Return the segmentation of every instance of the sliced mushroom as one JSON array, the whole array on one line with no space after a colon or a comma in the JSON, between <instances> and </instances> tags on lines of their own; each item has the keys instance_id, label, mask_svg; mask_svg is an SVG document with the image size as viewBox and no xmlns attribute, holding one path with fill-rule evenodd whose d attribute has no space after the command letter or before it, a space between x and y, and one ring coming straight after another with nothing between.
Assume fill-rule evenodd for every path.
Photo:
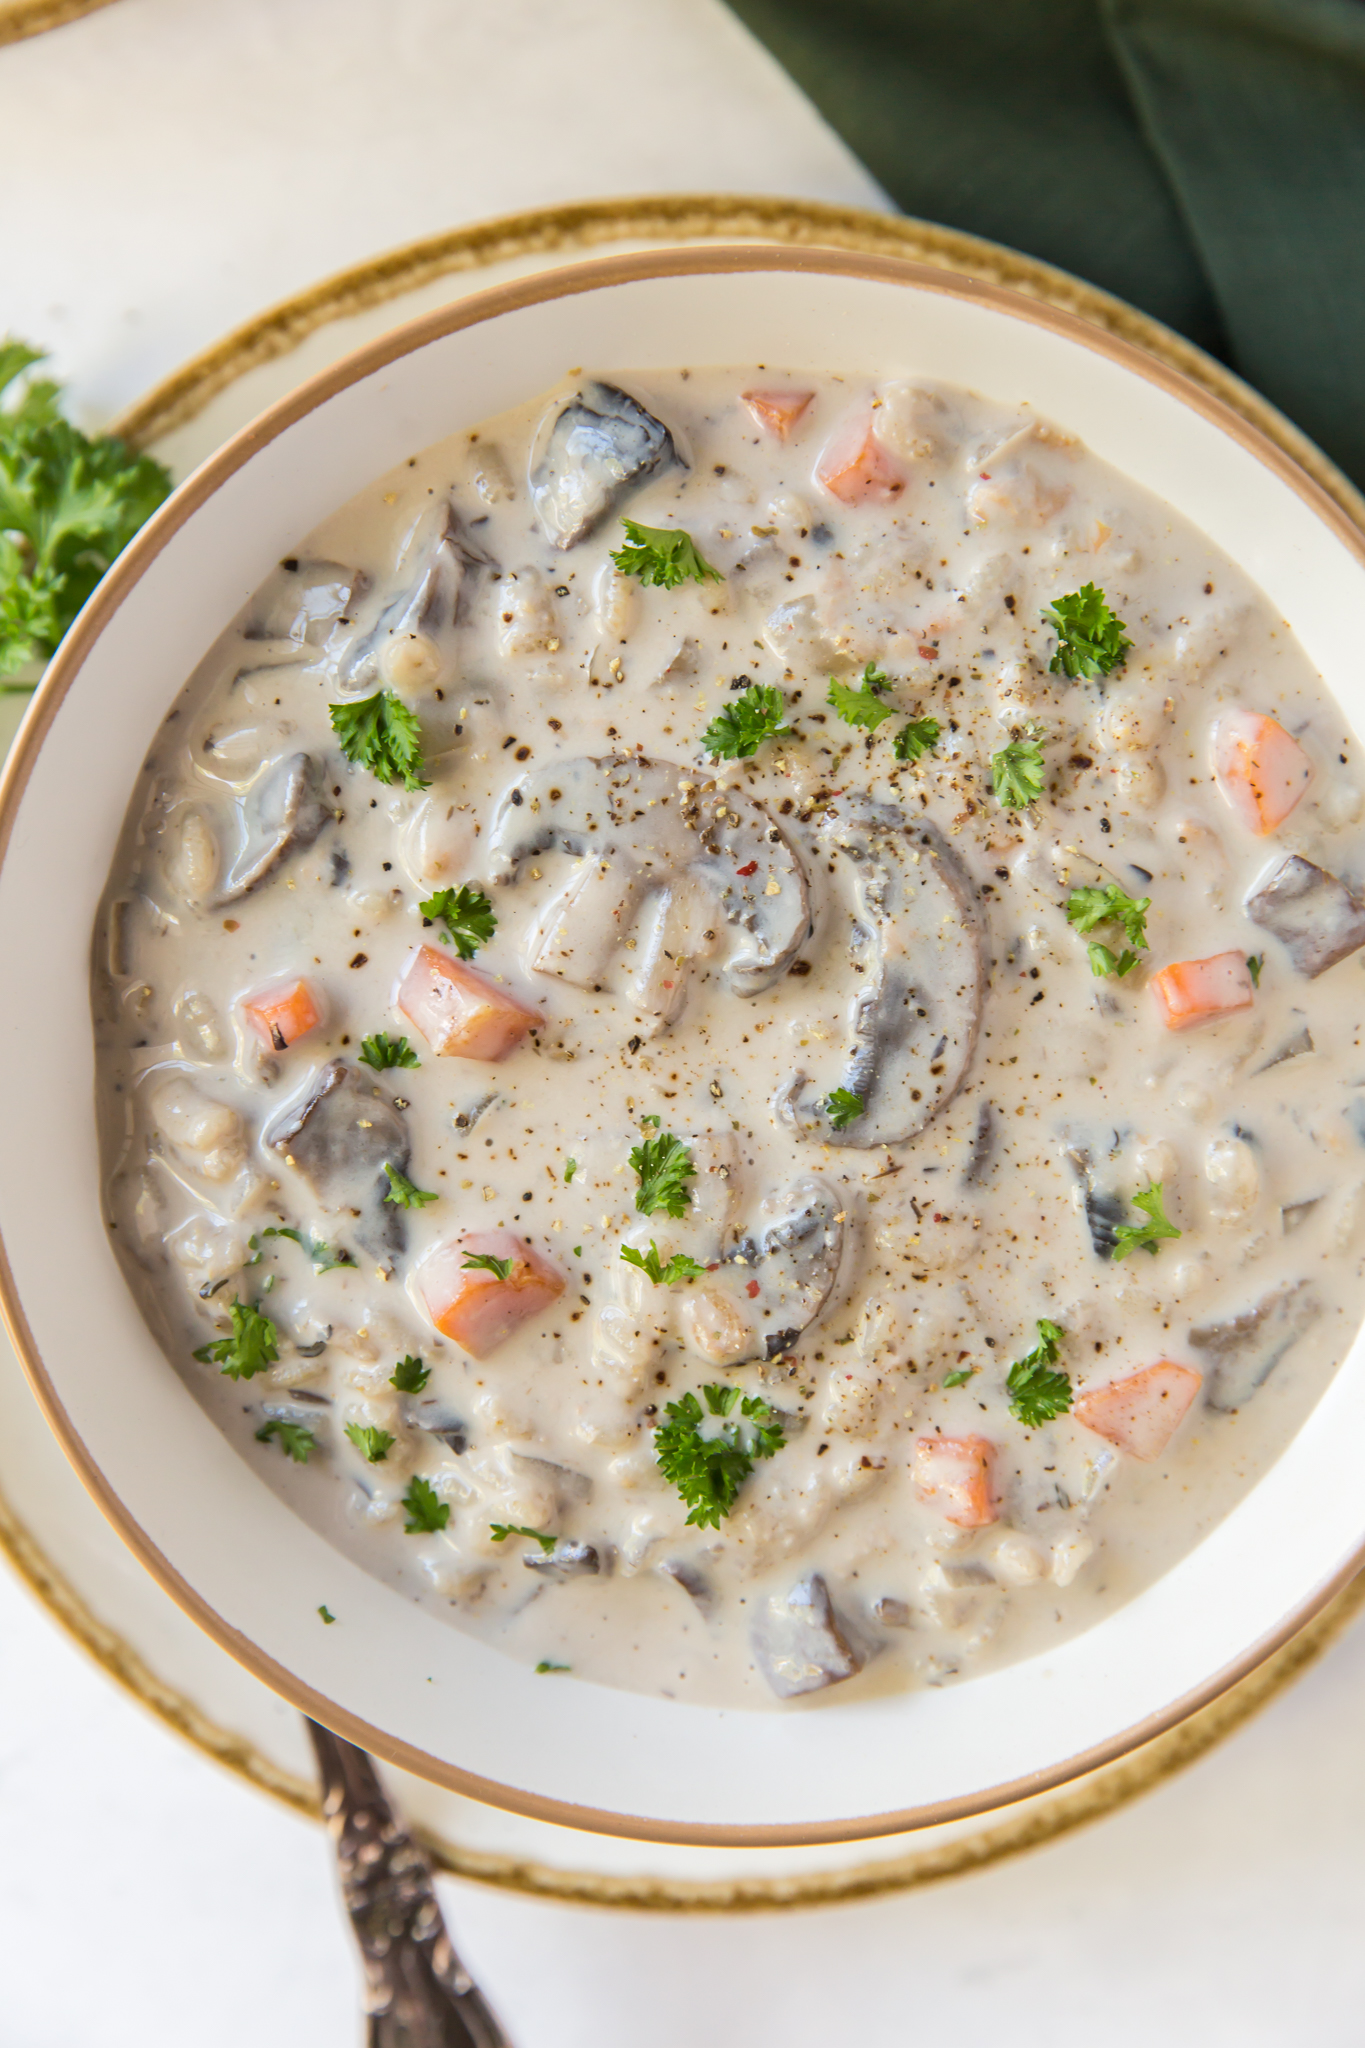
<instances>
[{"instance_id":1,"label":"sliced mushroom","mask_svg":"<svg viewBox=\"0 0 1365 2048\"><path fill-rule=\"evenodd\" d=\"M342 1060L331 1060L319 1071L302 1097L276 1117L263 1133L263 1142L303 1176L328 1214L346 1213L357 1219L354 1235L359 1244L382 1262L399 1256L406 1249L406 1227L402 1207L385 1199L390 1189L385 1164L405 1172L411 1149L404 1121L390 1103Z\"/></svg>"},{"instance_id":2,"label":"sliced mushroom","mask_svg":"<svg viewBox=\"0 0 1365 2048\"><path fill-rule=\"evenodd\" d=\"M1210 1406L1224 1412L1237 1410L1260 1388L1276 1365L1322 1313L1322 1303L1306 1279L1276 1287L1251 1308L1227 1320L1191 1330L1189 1343L1208 1357L1204 1380L1205 1398Z\"/></svg>"},{"instance_id":3,"label":"sliced mushroom","mask_svg":"<svg viewBox=\"0 0 1365 2048\"><path fill-rule=\"evenodd\" d=\"M792 1698L836 1684L858 1673L865 1660L834 1609L825 1580L816 1572L800 1580L787 1595L772 1595L759 1612L750 1635L759 1668L778 1698Z\"/></svg>"},{"instance_id":4,"label":"sliced mushroom","mask_svg":"<svg viewBox=\"0 0 1365 2048\"><path fill-rule=\"evenodd\" d=\"M301 752L291 756L266 773L253 788L244 811L244 843L212 907L221 908L241 899L259 885L288 854L311 845L331 815L316 790L316 767L310 755Z\"/></svg>"},{"instance_id":5,"label":"sliced mushroom","mask_svg":"<svg viewBox=\"0 0 1365 2048\"><path fill-rule=\"evenodd\" d=\"M248 640L289 641L301 646L322 646L329 636L329 630L342 620L363 594L369 581L362 573L332 562L295 560L283 564L264 585L246 631Z\"/></svg>"},{"instance_id":6,"label":"sliced mushroom","mask_svg":"<svg viewBox=\"0 0 1365 2048\"><path fill-rule=\"evenodd\" d=\"M1252 1072L1260 1074L1286 1061L1312 1053L1315 1049L1310 1029L1305 1023L1300 1029L1284 1042L1275 1053Z\"/></svg>"},{"instance_id":7,"label":"sliced mushroom","mask_svg":"<svg viewBox=\"0 0 1365 2048\"><path fill-rule=\"evenodd\" d=\"M1252 890L1244 902L1248 917L1283 942L1297 971L1313 979L1365 944L1365 905L1345 882L1297 854L1290 854Z\"/></svg>"},{"instance_id":8,"label":"sliced mushroom","mask_svg":"<svg viewBox=\"0 0 1365 2048\"><path fill-rule=\"evenodd\" d=\"M1111 1260L1117 1244L1117 1228L1128 1220L1130 1206L1119 1193L1097 1187L1094 1180L1092 1154L1086 1146L1067 1145L1064 1156L1075 1172L1080 1186L1084 1214L1094 1252L1100 1259Z\"/></svg>"},{"instance_id":9,"label":"sliced mushroom","mask_svg":"<svg viewBox=\"0 0 1365 2048\"><path fill-rule=\"evenodd\" d=\"M994 1110L990 1100L983 1100L979 1105L971 1149L963 1178L965 1185L978 1185L983 1181L990 1167L994 1151Z\"/></svg>"},{"instance_id":10,"label":"sliced mushroom","mask_svg":"<svg viewBox=\"0 0 1365 2048\"><path fill-rule=\"evenodd\" d=\"M452 658L451 636L465 613L465 579L472 572L497 566L472 538L451 505L446 504L418 521L401 550L397 573L405 576L403 586L369 632L350 650L342 680L351 688L372 687L378 682L398 690L421 688L437 680Z\"/></svg>"},{"instance_id":11,"label":"sliced mushroom","mask_svg":"<svg viewBox=\"0 0 1365 2048\"><path fill-rule=\"evenodd\" d=\"M833 1289L842 1256L844 1219L836 1192L826 1181L805 1175L764 1200L759 1213L759 1228L726 1251L716 1266L683 1297L682 1319L690 1347L716 1364L737 1365L753 1359L770 1360L785 1354L822 1311Z\"/></svg>"},{"instance_id":12,"label":"sliced mushroom","mask_svg":"<svg viewBox=\"0 0 1365 2048\"><path fill-rule=\"evenodd\" d=\"M598 1574L602 1568L598 1550L590 1544L559 1538L551 1552L546 1553L538 1547L524 1555L522 1561L525 1567L545 1579L562 1581L581 1576Z\"/></svg>"},{"instance_id":13,"label":"sliced mushroom","mask_svg":"<svg viewBox=\"0 0 1365 2048\"><path fill-rule=\"evenodd\" d=\"M900 810L861 794L831 802L823 814L819 842L830 857L843 856L854 868L855 910L849 947L862 978L850 1012L851 1050L839 1086L861 1099L862 1112L836 1132L822 1103L797 1101L807 1077L798 1072L779 1094L778 1111L798 1132L835 1144L863 1149L912 1139L952 1100L967 1075L976 1045L986 985L984 927L975 889L957 856L934 827L924 822L909 823Z\"/></svg>"},{"instance_id":14,"label":"sliced mushroom","mask_svg":"<svg viewBox=\"0 0 1365 2048\"><path fill-rule=\"evenodd\" d=\"M626 392L611 384L595 380L586 384L557 414L539 460L533 465L529 479L532 499L546 539L565 550L585 538L634 485L660 468L681 459L669 430Z\"/></svg>"},{"instance_id":15,"label":"sliced mushroom","mask_svg":"<svg viewBox=\"0 0 1365 2048\"><path fill-rule=\"evenodd\" d=\"M784 833L760 804L673 764L643 757L579 758L534 770L505 794L492 821L488 867L494 885L514 882L527 858L552 848L588 858L587 864L541 920L530 961L532 969L589 988L609 987L614 961L653 897L654 925L635 964L630 994L653 1014L672 1018L682 1006L690 947L714 948L719 921L728 929L728 949L718 970L727 988L744 997L756 995L783 975L810 931L809 892L803 865Z\"/></svg>"}]
</instances>

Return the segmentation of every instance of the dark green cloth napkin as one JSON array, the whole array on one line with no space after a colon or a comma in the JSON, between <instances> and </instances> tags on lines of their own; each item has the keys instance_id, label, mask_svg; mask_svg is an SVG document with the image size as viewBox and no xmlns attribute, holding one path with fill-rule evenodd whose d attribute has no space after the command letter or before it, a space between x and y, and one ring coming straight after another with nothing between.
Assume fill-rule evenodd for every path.
<instances>
[{"instance_id":1,"label":"dark green cloth napkin","mask_svg":"<svg viewBox=\"0 0 1365 2048\"><path fill-rule=\"evenodd\" d=\"M1365 0L729 0L735 12L781 61L902 210L1023 249L1119 294L1232 364L1365 486Z\"/></svg>"}]
</instances>

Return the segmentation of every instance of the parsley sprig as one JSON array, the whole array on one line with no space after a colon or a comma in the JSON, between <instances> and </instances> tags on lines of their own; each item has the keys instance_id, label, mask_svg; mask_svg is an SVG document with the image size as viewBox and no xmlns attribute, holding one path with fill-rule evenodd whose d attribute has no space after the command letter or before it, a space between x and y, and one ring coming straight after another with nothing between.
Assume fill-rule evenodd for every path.
<instances>
[{"instance_id":1,"label":"parsley sprig","mask_svg":"<svg viewBox=\"0 0 1365 2048\"><path fill-rule=\"evenodd\" d=\"M1140 1247L1155 1255L1160 1241L1179 1239L1183 1233L1172 1224L1164 1212L1163 1183L1153 1183L1148 1189L1132 1197L1133 1205L1144 1212L1149 1220L1144 1224L1118 1226L1115 1233L1115 1244L1110 1256L1118 1262Z\"/></svg>"},{"instance_id":2,"label":"parsley sprig","mask_svg":"<svg viewBox=\"0 0 1365 2048\"><path fill-rule=\"evenodd\" d=\"M865 1113L865 1104L862 1096L845 1088L835 1088L827 1098L823 1106L832 1128L842 1130Z\"/></svg>"},{"instance_id":3,"label":"parsley sprig","mask_svg":"<svg viewBox=\"0 0 1365 2048\"><path fill-rule=\"evenodd\" d=\"M1055 1369L1060 1344L1066 1334L1061 1327L1045 1319L1038 1319L1037 1326L1039 1340L1035 1347L1012 1365L1006 1379L1006 1387L1010 1397L1010 1413L1027 1428L1037 1428L1069 1411L1072 1401L1072 1385L1067 1373Z\"/></svg>"},{"instance_id":4,"label":"parsley sprig","mask_svg":"<svg viewBox=\"0 0 1365 2048\"><path fill-rule=\"evenodd\" d=\"M294 1228L270 1226L261 1231L261 1237L291 1239L305 1252L318 1274L341 1267L354 1265L355 1261L345 1248L335 1248Z\"/></svg>"},{"instance_id":5,"label":"parsley sprig","mask_svg":"<svg viewBox=\"0 0 1365 2048\"><path fill-rule=\"evenodd\" d=\"M398 1168L390 1162L385 1162L384 1171L389 1181L389 1187L383 1198L385 1202L409 1209L423 1207L439 1199L438 1194L421 1190Z\"/></svg>"},{"instance_id":6,"label":"parsley sprig","mask_svg":"<svg viewBox=\"0 0 1365 2048\"><path fill-rule=\"evenodd\" d=\"M685 1216L692 1199L692 1191L686 1183L696 1175L691 1153L684 1141L670 1133L662 1132L658 1136L645 1139L629 1153L629 1163L640 1183L635 1199L635 1210L647 1216L661 1211L676 1220Z\"/></svg>"},{"instance_id":7,"label":"parsley sprig","mask_svg":"<svg viewBox=\"0 0 1365 2048\"><path fill-rule=\"evenodd\" d=\"M414 1476L402 1497L402 1505L406 1511L405 1533L434 1533L444 1530L449 1520L450 1510L449 1504L441 1500L429 1482L419 1476Z\"/></svg>"},{"instance_id":8,"label":"parsley sprig","mask_svg":"<svg viewBox=\"0 0 1365 2048\"><path fill-rule=\"evenodd\" d=\"M498 921L490 900L483 892L468 885L461 885L458 889L446 888L421 901L419 907L423 917L445 926L444 935L462 960L472 959L477 951L493 937Z\"/></svg>"},{"instance_id":9,"label":"parsley sprig","mask_svg":"<svg viewBox=\"0 0 1365 2048\"><path fill-rule=\"evenodd\" d=\"M724 581L721 572L705 560L685 530L644 526L629 519L622 519L627 544L612 552L613 563L622 574L637 577L642 583L670 589L685 581Z\"/></svg>"},{"instance_id":10,"label":"parsley sprig","mask_svg":"<svg viewBox=\"0 0 1365 2048\"><path fill-rule=\"evenodd\" d=\"M654 1285L671 1285L681 1280L697 1278L707 1269L687 1254L675 1253L664 1263L655 1241L651 1238L647 1254L626 1245L621 1250L621 1260L643 1272Z\"/></svg>"},{"instance_id":11,"label":"parsley sprig","mask_svg":"<svg viewBox=\"0 0 1365 2048\"><path fill-rule=\"evenodd\" d=\"M385 1460L396 1439L394 1435L379 1428L352 1423L346 1423L344 1432L347 1437L364 1456L367 1462L374 1464Z\"/></svg>"},{"instance_id":12,"label":"parsley sprig","mask_svg":"<svg viewBox=\"0 0 1365 2048\"><path fill-rule=\"evenodd\" d=\"M217 1364L225 1375L235 1379L252 1378L278 1361L278 1335L275 1324L253 1305L235 1299L228 1309L232 1332L195 1350L193 1356L200 1362Z\"/></svg>"},{"instance_id":13,"label":"parsley sprig","mask_svg":"<svg viewBox=\"0 0 1365 2048\"><path fill-rule=\"evenodd\" d=\"M991 756L993 785L997 799L1006 809L1024 809L1041 795L1045 784L1045 768L1039 734L1030 733L1028 737L1010 742Z\"/></svg>"},{"instance_id":14,"label":"parsley sprig","mask_svg":"<svg viewBox=\"0 0 1365 2048\"><path fill-rule=\"evenodd\" d=\"M430 1378L430 1371L419 1357L407 1355L397 1363L389 1382L396 1390L406 1393L420 1393L426 1386Z\"/></svg>"},{"instance_id":15,"label":"parsley sprig","mask_svg":"<svg viewBox=\"0 0 1365 2048\"><path fill-rule=\"evenodd\" d=\"M502 1258L486 1253L466 1254L462 1261L462 1270L482 1270L490 1272L499 1281L504 1283L510 1280L516 1262L512 1257Z\"/></svg>"},{"instance_id":16,"label":"parsley sprig","mask_svg":"<svg viewBox=\"0 0 1365 2048\"><path fill-rule=\"evenodd\" d=\"M870 660L866 666L859 686L856 688L830 677L827 700L843 721L851 726L872 731L887 719L895 715L895 707L881 701L883 693L890 687L890 678Z\"/></svg>"},{"instance_id":17,"label":"parsley sprig","mask_svg":"<svg viewBox=\"0 0 1365 2048\"><path fill-rule=\"evenodd\" d=\"M1071 680L1109 674L1123 662L1133 643L1126 636L1125 623L1112 611L1102 590L1089 582L1076 591L1060 597L1041 614L1058 634L1058 643L1049 664L1050 673L1063 673Z\"/></svg>"},{"instance_id":18,"label":"parsley sprig","mask_svg":"<svg viewBox=\"0 0 1365 2048\"><path fill-rule=\"evenodd\" d=\"M1122 979L1137 966L1139 951L1149 949L1144 919L1151 903L1150 896L1135 900L1115 884L1099 887L1083 887L1072 892L1066 906L1068 921L1083 934L1105 923L1119 924L1131 944L1119 955L1102 942L1092 942L1087 949L1092 972L1097 977L1112 975Z\"/></svg>"},{"instance_id":19,"label":"parsley sprig","mask_svg":"<svg viewBox=\"0 0 1365 2048\"><path fill-rule=\"evenodd\" d=\"M409 1043L405 1035L395 1038L384 1032L379 1032L363 1037L359 1060L377 1072L395 1068L414 1069L420 1066L419 1056Z\"/></svg>"},{"instance_id":20,"label":"parsley sprig","mask_svg":"<svg viewBox=\"0 0 1365 2048\"><path fill-rule=\"evenodd\" d=\"M675 1486L689 1507L687 1526L719 1528L722 1519L730 1513L742 1485L754 1469L756 1461L772 1457L785 1443L780 1419L762 1397L741 1395L740 1387L711 1384L701 1388L702 1403L692 1391L665 1406L665 1422L654 1433L656 1460L664 1477ZM713 1434L702 1434L706 1416L728 1418L738 1410L738 1417Z\"/></svg>"},{"instance_id":21,"label":"parsley sprig","mask_svg":"<svg viewBox=\"0 0 1365 2048\"><path fill-rule=\"evenodd\" d=\"M751 758L765 740L791 736L793 729L785 722L786 700L778 686L755 683L749 687L718 713L702 734L701 743L704 753L715 759Z\"/></svg>"},{"instance_id":22,"label":"parsley sprig","mask_svg":"<svg viewBox=\"0 0 1365 2048\"><path fill-rule=\"evenodd\" d=\"M330 719L345 758L354 765L369 769L382 784L400 783L413 792L429 786L419 773L422 765L422 736L419 721L409 707L391 690L381 690L365 699L339 701L328 706Z\"/></svg>"},{"instance_id":23,"label":"parsley sprig","mask_svg":"<svg viewBox=\"0 0 1365 2048\"><path fill-rule=\"evenodd\" d=\"M264 1443L277 1438L281 1448L294 1462L307 1463L310 1453L316 1446L316 1438L306 1426L274 1417L255 1432L256 1441Z\"/></svg>"},{"instance_id":24,"label":"parsley sprig","mask_svg":"<svg viewBox=\"0 0 1365 2048\"><path fill-rule=\"evenodd\" d=\"M558 1538L552 1534L521 1525L505 1525L498 1523L490 1523L491 1539L498 1544L513 1536L519 1536L536 1542L547 1556L554 1551Z\"/></svg>"},{"instance_id":25,"label":"parsley sprig","mask_svg":"<svg viewBox=\"0 0 1365 2048\"><path fill-rule=\"evenodd\" d=\"M913 762L935 749L941 734L940 722L931 716L909 720L897 734L893 742L893 752L898 761Z\"/></svg>"}]
</instances>

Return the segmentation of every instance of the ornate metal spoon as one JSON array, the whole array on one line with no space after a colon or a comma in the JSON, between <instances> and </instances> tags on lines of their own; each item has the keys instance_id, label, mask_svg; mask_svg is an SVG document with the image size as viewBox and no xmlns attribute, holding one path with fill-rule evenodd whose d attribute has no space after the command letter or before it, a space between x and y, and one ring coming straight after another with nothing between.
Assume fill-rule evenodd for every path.
<instances>
[{"instance_id":1,"label":"ornate metal spoon","mask_svg":"<svg viewBox=\"0 0 1365 2048\"><path fill-rule=\"evenodd\" d=\"M427 1857L395 1815L368 1754L309 1719L307 1725L321 1772L324 1818L335 1843L343 1896L362 1958L365 1980L366 2048L511 2048L508 2039L460 1962L446 1932Z\"/></svg>"}]
</instances>

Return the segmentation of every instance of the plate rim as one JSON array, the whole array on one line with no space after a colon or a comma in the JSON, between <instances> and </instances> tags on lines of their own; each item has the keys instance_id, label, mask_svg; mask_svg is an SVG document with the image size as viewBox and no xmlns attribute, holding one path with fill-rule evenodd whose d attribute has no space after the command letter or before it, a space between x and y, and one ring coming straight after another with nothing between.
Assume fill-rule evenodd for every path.
<instances>
[{"instance_id":1,"label":"plate rim","mask_svg":"<svg viewBox=\"0 0 1365 2048\"><path fill-rule=\"evenodd\" d=\"M751 244L624 253L503 283L418 316L345 356L277 402L209 458L117 563L55 659L19 736L0 788L0 854L42 741L90 646L145 568L180 525L260 447L336 393L431 340L526 306L640 279L759 270L818 273L911 286L983 304L1053 330L1122 364L1206 417L1292 489L1359 559L1365 560L1365 540L1337 497L1261 429L1217 395L1132 342L1068 311L995 283L896 256ZM822 1823L746 1827L656 1822L529 1795L473 1776L373 1727L308 1688L227 1623L178 1574L115 1495L69 1420L34 1345L6 1256L0 1246L0 1298L22 1364L50 1424L94 1501L172 1598L231 1655L283 1697L416 1776L538 1819L636 1839L744 1846L849 1842L973 1817L1075 1780L1131 1754L1225 1694L1279 1651L1344 1588L1360 1564L1360 1548L1240 1657L1178 1700L1108 1740L1027 1778L929 1807Z\"/></svg>"}]
</instances>

